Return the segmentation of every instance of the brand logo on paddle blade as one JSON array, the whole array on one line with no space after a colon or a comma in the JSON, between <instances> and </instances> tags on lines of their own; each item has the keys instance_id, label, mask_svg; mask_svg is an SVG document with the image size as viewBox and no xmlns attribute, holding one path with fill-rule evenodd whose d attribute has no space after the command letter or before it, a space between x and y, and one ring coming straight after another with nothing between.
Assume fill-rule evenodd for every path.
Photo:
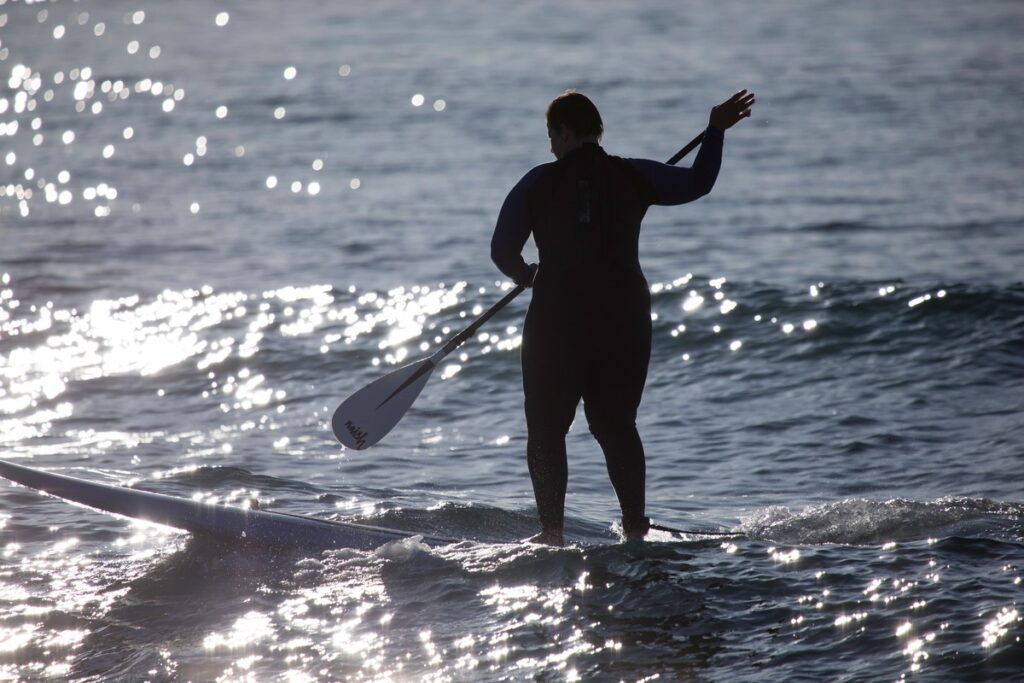
<instances>
[{"instance_id":1,"label":"brand logo on paddle blade","mask_svg":"<svg viewBox=\"0 0 1024 683\"><path fill-rule=\"evenodd\" d=\"M356 426L351 420L347 420L345 426L349 434L353 439L355 443L355 448L359 450L363 449L365 445L365 441L367 433Z\"/></svg>"}]
</instances>

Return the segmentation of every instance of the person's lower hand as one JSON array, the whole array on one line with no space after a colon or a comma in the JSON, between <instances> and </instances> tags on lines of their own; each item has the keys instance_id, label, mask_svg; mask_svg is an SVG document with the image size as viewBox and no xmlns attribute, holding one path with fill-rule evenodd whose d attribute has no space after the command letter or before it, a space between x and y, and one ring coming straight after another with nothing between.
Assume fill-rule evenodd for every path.
<instances>
[{"instance_id":1,"label":"person's lower hand","mask_svg":"<svg viewBox=\"0 0 1024 683\"><path fill-rule=\"evenodd\" d=\"M522 281L516 283L527 288L531 288L538 272L539 268L538 264L534 263L528 266L530 270L529 276Z\"/></svg>"}]
</instances>

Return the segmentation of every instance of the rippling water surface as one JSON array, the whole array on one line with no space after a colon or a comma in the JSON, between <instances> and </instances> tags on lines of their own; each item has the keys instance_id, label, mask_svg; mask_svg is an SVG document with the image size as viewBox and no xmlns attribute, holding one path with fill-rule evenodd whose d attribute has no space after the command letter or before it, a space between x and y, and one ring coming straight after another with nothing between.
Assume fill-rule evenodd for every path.
<instances>
[{"instance_id":1,"label":"rippling water surface","mask_svg":"<svg viewBox=\"0 0 1024 683\"><path fill-rule=\"evenodd\" d=\"M677 3L374 3L82 3L0 3L0 440L5 458L102 482L238 504L255 495L266 508L474 540L431 551L414 539L369 552L237 549L69 505L24 488L0 484L0 678L256 680L1016 680L1024 668L1021 570L1024 565L1024 307L1020 119L1023 10L1014 2L868 4L831 2L682 6ZM579 422L569 435L568 549L519 544L536 526L526 465L518 354L528 295L514 302L444 364L402 424L371 452L344 452L330 436L329 415L345 395L398 364L420 357L509 290L487 258L491 227L505 193L527 168L549 159L542 115L547 100L568 86L588 92L603 110L609 152L665 159L704 126L709 106L742 86L759 93L756 115L727 134L724 168L711 196L687 207L651 210L641 246L655 304L654 353L640 424L648 455L649 513L662 524L739 533L728 540L654 533L649 544L619 543L616 506L597 446Z\"/></svg>"}]
</instances>

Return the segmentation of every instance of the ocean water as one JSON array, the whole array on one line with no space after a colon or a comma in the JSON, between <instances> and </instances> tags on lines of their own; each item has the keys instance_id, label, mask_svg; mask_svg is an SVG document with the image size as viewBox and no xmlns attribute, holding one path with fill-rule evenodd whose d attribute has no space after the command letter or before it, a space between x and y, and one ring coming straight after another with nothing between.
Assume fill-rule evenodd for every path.
<instances>
[{"instance_id":1,"label":"ocean water","mask_svg":"<svg viewBox=\"0 0 1024 683\"><path fill-rule=\"evenodd\" d=\"M1021 184L1024 7L1015 2L538 3L82 2L0 3L0 441L3 458L94 480L233 503L255 495L266 508L473 540L432 550L413 539L372 551L307 552L226 546L106 515L0 482L0 680L754 681L1019 680L1024 669L1024 492L1024 191ZM509 289L488 258L489 233L506 192L530 166L550 160L542 111L567 86L582 89L602 108L609 152L664 160L704 127L710 107L744 86L759 93L754 115L727 133L723 167L713 194L688 206L650 210L641 247L657 316L649 381L639 423L648 455L648 514L664 525L739 533L731 538L656 533L644 544L620 543L614 494L581 414L569 437L568 548L551 549L517 543L537 527L526 466L518 351L529 294L522 295L443 365L401 425L372 451L345 452L329 434L332 409L354 389L433 348Z\"/></svg>"}]
</instances>

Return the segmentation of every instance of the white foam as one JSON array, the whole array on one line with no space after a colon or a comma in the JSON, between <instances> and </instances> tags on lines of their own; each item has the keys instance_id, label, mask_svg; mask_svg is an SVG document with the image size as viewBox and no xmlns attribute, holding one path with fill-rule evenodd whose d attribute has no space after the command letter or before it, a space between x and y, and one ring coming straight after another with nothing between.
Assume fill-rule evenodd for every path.
<instances>
[{"instance_id":1,"label":"white foam","mask_svg":"<svg viewBox=\"0 0 1024 683\"><path fill-rule=\"evenodd\" d=\"M415 535L410 537L390 542L378 548L374 551L374 555L382 559L401 561L405 561L419 553L430 553L430 547L424 543L422 535Z\"/></svg>"}]
</instances>

